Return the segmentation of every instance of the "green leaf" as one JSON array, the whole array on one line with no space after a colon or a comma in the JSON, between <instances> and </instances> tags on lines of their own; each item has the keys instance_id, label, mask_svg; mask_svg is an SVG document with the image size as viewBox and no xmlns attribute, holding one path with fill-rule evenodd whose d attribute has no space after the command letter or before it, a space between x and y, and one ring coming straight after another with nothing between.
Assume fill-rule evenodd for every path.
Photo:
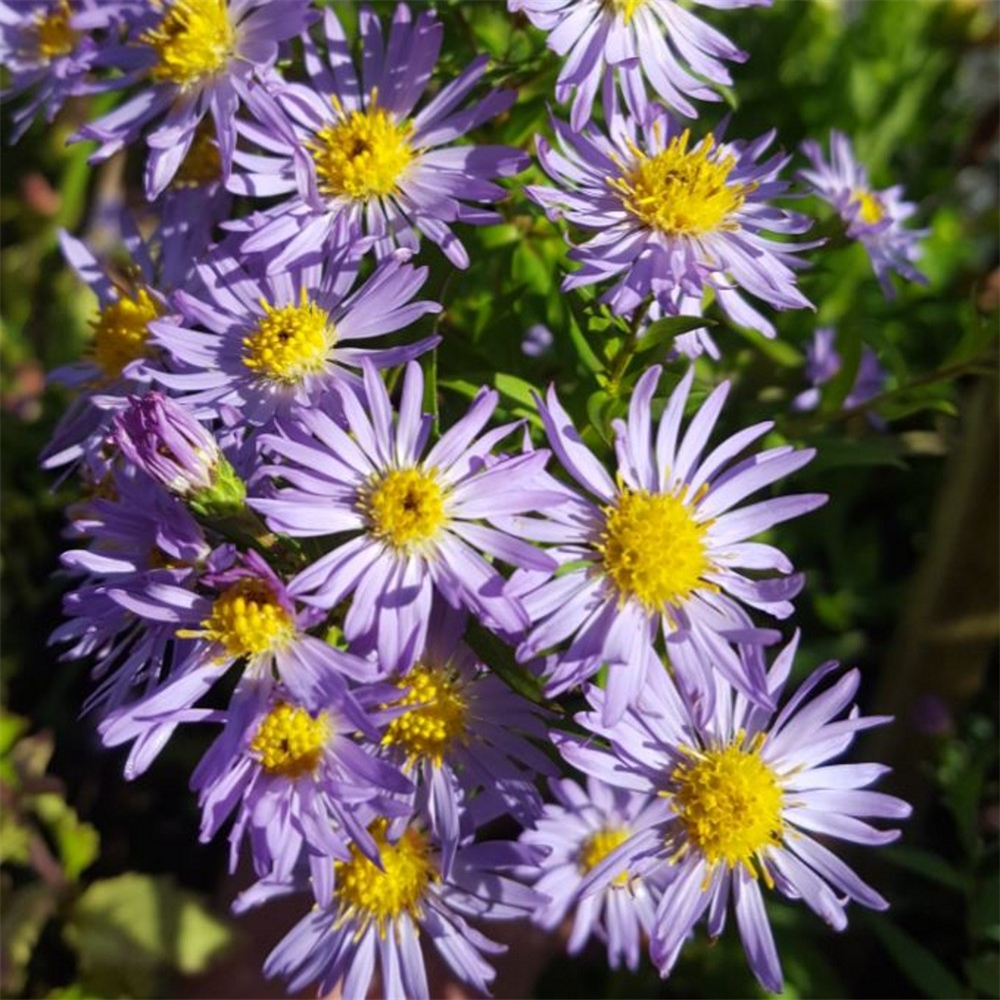
<instances>
[{"instance_id":1,"label":"green leaf","mask_svg":"<svg viewBox=\"0 0 1000 1000\"><path fill-rule=\"evenodd\" d=\"M714 321L699 317L678 316L665 318L655 321L648 326L638 338L634 351L635 354L641 354L652 350L664 344L670 345L678 335L695 330L716 325Z\"/></svg>"},{"instance_id":2,"label":"green leaf","mask_svg":"<svg viewBox=\"0 0 1000 1000\"><path fill-rule=\"evenodd\" d=\"M530 383L519 377L506 373L499 372L494 376L493 383L498 392L520 404L525 410L525 414L532 423L541 426L541 420L538 414L535 399L535 389Z\"/></svg>"},{"instance_id":3,"label":"green leaf","mask_svg":"<svg viewBox=\"0 0 1000 1000\"><path fill-rule=\"evenodd\" d=\"M884 917L870 917L866 915L865 921L872 929L898 968L923 996L945 1000L953 1000L965 995L964 986L952 972L932 953L909 934Z\"/></svg>"},{"instance_id":4,"label":"green leaf","mask_svg":"<svg viewBox=\"0 0 1000 1000\"><path fill-rule=\"evenodd\" d=\"M971 985L980 993L987 997L995 997L1000 995L1000 955L994 951L978 955L966 961L965 966L966 975Z\"/></svg>"},{"instance_id":5,"label":"green leaf","mask_svg":"<svg viewBox=\"0 0 1000 1000\"><path fill-rule=\"evenodd\" d=\"M969 889L969 879L967 875L956 868L939 855L923 849L900 845L885 848L881 853L882 857L904 869L920 874L927 879L945 887L964 893Z\"/></svg>"},{"instance_id":6,"label":"green leaf","mask_svg":"<svg viewBox=\"0 0 1000 1000\"><path fill-rule=\"evenodd\" d=\"M97 830L88 823L80 821L74 809L59 794L47 793L33 798L31 807L43 822L52 836L66 876L73 881L98 857L100 840Z\"/></svg>"},{"instance_id":7,"label":"green leaf","mask_svg":"<svg viewBox=\"0 0 1000 1000\"><path fill-rule=\"evenodd\" d=\"M33 882L11 892L5 892L2 916L0 920L0 936L2 959L0 963L0 984L5 995L20 994L25 984L27 967L37 942L46 923L55 911L57 902L55 894L46 883Z\"/></svg>"},{"instance_id":8,"label":"green leaf","mask_svg":"<svg viewBox=\"0 0 1000 1000\"><path fill-rule=\"evenodd\" d=\"M522 241L515 249L512 256L511 273L515 281L525 285L534 292L545 295L551 290L556 277L556 269L551 266L532 243Z\"/></svg>"},{"instance_id":9,"label":"green leaf","mask_svg":"<svg viewBox=\"0 0 1000 1000\"><path fill-rule=\"evenodd\" d=\"M571 295L567 300L570 306L570 320L567 326L570 337L580 361L587 370L594 374L605 371L605 365L592 348L583 331L587 326L578 312L578 305Z\"/></svg>"},{"instance_id":10,"label":"green leaf","mask_svg":"<svg viewBox=\"0 0 1000 1000\"><path fill-rule=\"evenodd\" d=\"M425 374L423 401L423 412L433 414L433 430L435 435L440 434L440 427L437 374L438 370L438 352L436 347L431 353L424 366L424 376Z\"/></svg>"},{"instance_id":11,"label":"green leaf","mask_svg":"<svg viewBox=\"0 0 1000 1000\"><path fill-rule=\"evenodd\" d=\"M14 744L28 728L29 724L27 720L5 711L0 714L0 756L6 756Z\"/></svg>"},{"instance_id":12,"label":"green leaf","mask_svg":"<svg viewBox=\"0 0 1000 1000\"><path fill-rule=\"evenodd\" d=\"M476 621L470 621L465 637L468 644L480 659L517 693L537 704L545 702L541 683L536 676L515 661L511 647Z\"/></svg>"},{"instance_id":13,"label":"green leaf","mask_svg":"<svg viewBox=\"0 0 1000 1000\"><path fill-rule=\"evenodd\" d=\"M188 974L200 973L229 943L231 934L226 924L207 912L193 893L178 889L170 877L127 873L115 878L98 881L89 886L77 901L66 929L66 938L78 953L81 979L94 996L161 996L169 989L168 976L173 971Z\"/></svg>"}]
</instances>

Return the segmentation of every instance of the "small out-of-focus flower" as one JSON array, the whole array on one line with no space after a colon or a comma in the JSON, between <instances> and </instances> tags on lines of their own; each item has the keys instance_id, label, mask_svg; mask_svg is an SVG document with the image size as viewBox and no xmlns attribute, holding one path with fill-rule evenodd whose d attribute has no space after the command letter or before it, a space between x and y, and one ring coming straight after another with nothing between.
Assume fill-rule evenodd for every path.
<instances>
[{"instance_id":1,"label":"small out-of-focus flower","mask_svg":"<svg viewBox=\"0 0 1000 1000\"><path fill-rule=\"evenodd\" d=\"M716 30L703 22L675 0L507 0L511 12L523 12L537 28L549 32L548 47L566 59L556 84L556 99L563 104L572 97L571 126L577 132L590 120L594 99L602 88L619 86L631 113L642 119L648 110L647 82L663 102L686 117L697 117L697 110L688 99L719 101L719 96L710 84L729 86L733 81L723 61L743 62L747 55ZM771 0L694 0L716 9L770 4Z\"/></svg>"},{"instance_id":2,"label":"small out-of-focus flower","mask_svg":"<svg viewBox=\"0 0 1000 1000\"><path fill-rule=\"evenodd\" d=\"M952 734L955 729L954 715L944 699L932 694L926 693L915 698L910 710L910 719L913 725L922 733L929 736L946 736Z\"/></svg>"},{"instance_id":3,"label":"small out-of-focus flower","mask_svg":"<svg viewBox=\"0 0 1000 1000\"><path fill-rule=\"evenodd\" d=\"M858 241L865 247L884 294L891 299L895 293L890 276L893 271L909 281L926 284L927 278L912 265L921 255L919 241L928 231L906 229L904 223L916 213L916 206L904 200L902 186L879 190L871 188L866 168L856 159L848 137L833 129L830 140L830 159L828 163L818 142L809 140L800 147L813 166L799 172L814 194L833 206L847 227L847 236Z\"/></svg>"},{"instance_id":4,"label":"small out-of-focus flower","mask_svg":"<svg viewBox=\"0 0 1000 1000\"><path fill-rule=\"evenodd\" d=\"M804 266L797 254L815 244L794 243L786 238L802 233L811 225L806 217L774 206L770 201L788 187L778 176L790 157L778 154L758 164L757 160L775 137L772 131L752 141L719 142L711 133L697 142L659 107L645 124L612 111L607 135L591 124L581 134L554 120L558 151L540 136L537 141L540 164L559 187L528 186L527 193L554 219L560 217L596 235L570 249L568 257L582 265L562 281L566 290L611 281L615 284L600 297L619 315L630 316L653 299L664 316L702 316L704 294L710 291L729 320L773 338L777 330L743 296L744 291L780 310L811 305L796 286L794 270ZM716 358L719 352L706 329L699 331L697 343L688 335L683 349L689 356L704 350Z\"/></svg>"},{"instance_id":5,"label":"small out-of-focus flower","mask_svg":"<svg viewBox=\"0 0 1000 1000\"><path fill-rule=\"evenodd\" d=\"M812 386L794 398L792 405L794 409L802 412L814 410L820 405L821 387L833 379L841 369L842 360L835 347L836 331L831 326L816 329L812 343L807 347L805 373ZM855 381L843 404L845 410L863 404L883 391L886 375L873 350L864 344ZM885 424L877 414L871 412L868 417L873 426L881 429Z\"/></svg>"},{"instance_id":6,"label":"small out-of-focus flower","mask_svg":"<svg viewBox=\"0 0 1000 1000\"><path fill-rule=\"evenodd\" d=\"M521 345L523 353L530 357L539 357L547 353L551 350L554 340L554 336L551 330L543 324L533 324L526 332Z\"/></svg>"},{"instance_id":7,"label":"small out-of-focus flower","mask_svg":"<svg viewBox=\"0 0 1000 1000\"><path fill-rule=\"evenodd\" d=\"M386 40L378 17L366 6L358 12L363 55L359 81L341 25L329 7L324 14L327 55L321 57L309 35L303 38L310 84L274 84L271 96L258 88L248 104L261 123L243 130L266 151L266 155L236 153L235 162L246 170L229 181L230 191L249 196L290 196L268 212L264 223L230 225L253 233L241 245L245 253L266 252L269 270L280 271L298 261L314 263L331 255L362 252L371 247L380 259L398 246L417 251L421 234L440 246L454 266L468 268L469 255L451 228L454 222L484 225L501 219L489 206L506 196L494 179L515 174L527 167L528 157L515 147L455 143L467 133L513 105L516 92L496 89L469 107L460 106L487 69L488 57L480 56L413 113L427 87L442 44L443 28L433 9L423 9L414 20L407 5L398 4Z\"/></svg>"}]
</instances>

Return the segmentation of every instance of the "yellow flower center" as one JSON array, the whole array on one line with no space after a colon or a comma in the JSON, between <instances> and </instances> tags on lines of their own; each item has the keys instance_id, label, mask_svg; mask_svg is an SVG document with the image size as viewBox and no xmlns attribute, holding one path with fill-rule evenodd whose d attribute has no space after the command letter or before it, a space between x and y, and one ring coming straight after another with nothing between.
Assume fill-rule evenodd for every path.
<instances>
[{"instance_id":1,"label":"yellow flower center","mask_svg":"<svg viewBox=\"0 0 1000 1000\"><path fill-rule=\"evenodd\" d=\"M742 736L724 749L699 752L684 750L690 758L677 766L670 777L677 787L673 797L673 807L685 829L689 843L702 854L711 866L723 861L731 868L740 863L754 875L753 859L768 847L780 843L783 829L782 812L783 793L774 771L760 758L759 751L764 739L759 738L747 749L743 749Z\"/></svg>"},{"instance_id":2,"label":"yellow flower center","mask_svg":"<svg viewBox=\"0 0 1000 1000\"><path fill-rule=\"evenodd\" d=\"M260 303L265 312L254 328L243 340L243 364L258 375L271 380L289 384L297 383L305 377L322 371L336 338L334 327L326 311L315 303L309 301L303 287L300 303L275 308L262 299Z\"/></svg>"},{"instance_id":3,"label":"yellow flower center","mask_svg":"<svg viewBox=\"0 0 1000 1000\"><path fill-rule=\"evenodd\" d=\"M169 11L156 28L146 31L139 40L156 50L159 62L151 69L154 80L186 87L193 85L223 68L232 54L235 42L235 32L229 18L226 0L175 0Z\"/></svg>"},{"instance_id":4,"label":"yellow flower center","mask_svg":"<svg viewBox=\"0 0 1000 1000\"><path fill-rule=\"evenodd\" d=\"M353 111L346 115L335 101L341 120L320 130L312 143L307 145L314 159L320 192L328 197L345 196L357 200L390 195L395 191L400 177L413 159L414 153L408 140L412 127L408 124L397 123L389 112L375 105L375 93L366 111Z\"/></svg>"},{"instance_id":5,"label":"yellow flower center","mask_svg":"<svg viewBox=\"0 0 1000 1000\"><path fill-rule=\"evenodd\" d=\"M172 184L173 188L191 188L202 187L220 179L222 172L222 162L218 146L214 138L213 129L205 125L204 121L198 128L190 148L173 179Z\"/></svg>"},{"instance_id":6,"label":"yellow flower center","mask_svg":"<svg viewBox=\"0 0 1000 1000\"><path fill-rule=\"evenodd\" d=\"M860 204L859 217L864 224L873 225L879 223L884 217L885 213L882 205L877 196L870 192L859 188L852 193L852 201Z\"/></svg>"},{"instance_id":7,"label":"yellow flower center","mask_svg":"<svg viewBox=\"0 0 1000 1000\"><path fill-rule=\"evenodd\" d=\"M147 355L148 324L163 314L159 303L144 289L139 289L132 298L124 295L103 309L97 320L91 323L94 331L93 356L95 361L108 377L113 378L120 376L124 367L129 363Z\"/></svg>"},{"instance_id":8,"label":"yellow flower center","mask_svg":"<svg viewBox=\"0 0 1000 1000\"><path fill-rule=\"evenodd\" d=\"M204 637L222 644L229 655L236 657L257 655L272 652L289 641L295 635L295 625L291 616L278 602L270 588L261 580L245 578L238 581L226 589L215 601L209 618L201 622Z\"/></svg>"},{"instance_id":9,"label":"yellow flower center","mask_svg":"<svg viewBox=\"0 0 1000 1000\"><path fill-rule=\"evenodd\" d=\"M467 706L456 677L443 669L418 665L396 683L406 694L392 706L414 706L392 720L382 740L383 746L399 745L407 754L407 768L420 759L430 759L439 767L454 741L463 741L467 737L466 714Z\"/></svg>"},{"instance_id":10,"label":"yellow flower center","mask_svg":"<svg viewBox=\"0 0 1000 1000\"><path fill-rule=\"evenodd\" d=\"M646 0L605 0L605 6L615 14L621 16L625 25L629 25L637 10L645 4Z\"/></svg>"},{"instance_id":11,"label":"yellow flower center","mask_svg":"<svg viewBox=\"0 0 1000 1000\"><path fill-rule=\"evenodd\" d=\"M390 470L376 482L362 499L362 509L371 521L371 533L398 549L407 549L432 539L446 522L443 490L434 473L414 468Z\"/></svg>"},{"instance_id":12,"label":"yellow flower center","mask_svg":"<svg viewBox=\"0 0 1000 1000\"><path fill-rule=\"evenodd\" d=\"M583 874L588 873L609 855L614 850L628 839L629 833L626 829L620 828L607 827L599 830L584 840L578 855L578 867ZM613 885L622 886L628 883L628 872L621 872L613 881Z\"/></svg>"},{"instance_id":13,"label":"yellow flower center","mask_svg":"<svg viewBox=\"0 0 1000 1000\"><path fill-rule=\"evenodd\" d=\"M336 897L339 903L337 928L351 918L360 922L358 937L371 922L377 923L380 936L384 937L387 925L405 913L416 919L421 915L421 904L430 883L440 878L430 858L428 840L418 831L409 827L396 844L389 844L385 838L386 822L379 819L369 829L379 849L381 868L364 856L354 844L350 847L352 858L345 862L334 862Z\"/></svg>"},{"instance_id":14,"label":"yellow flower center","mask_svg":"<svg viewBox=\"0 0 1000 1000\"><path fill-rule=\"evenodd\" d=\"M650 611L660 611L665 604L678 605L684 602L697 587L706 586L701 577L710 568L704 538L708 525L697 523L681 496L623 490L615 505L604 507L605 527L597 548L601 555L604 572L623 598L635 597Z\"/></svg>"},{"instance_id":15,"label":"yellow flower center","mask_svg":"<svg viewBox=\"0 0 1000 1000\"><path fill-rule=\"evenodd\" d=\"M68 0L61 0L50 14L36 14L35 31L38 55L48 60L68 54L75 48L79 35L70 25L71 12Z\"/></svg>"},{"instance_id":16,"label":"yellow flower center","mask_svg":"<svg viewBox=\"0 0 1000 1000\"><path fill-rule=\"evenodd\" d=\"M698 236L721 229L735 229L738 225L728 220L741 206L754 185L727 184L728 177L736 163L735 156L721 153L711 134L689 152L690 129L675 137L664 150L650 157L636 147L631 150L638 160L633 167L609 183L618 193L625 208L648 226L669 235Z\"/></svg>"},{"instance_id":17,"label":"yellow flower center","mask_svg":"<svg viewBox=\"0 0 1000 1000\"><path fill-rule=\"evenodd\" d=\"M320 761L323 749L330 735L330 726L325 712L314 718L307 710L280 702L269 712L260 725L250 744L250 749L258 758L265 771L289 778L297 778L314 772Z\"/></svg>"}]
</instances>

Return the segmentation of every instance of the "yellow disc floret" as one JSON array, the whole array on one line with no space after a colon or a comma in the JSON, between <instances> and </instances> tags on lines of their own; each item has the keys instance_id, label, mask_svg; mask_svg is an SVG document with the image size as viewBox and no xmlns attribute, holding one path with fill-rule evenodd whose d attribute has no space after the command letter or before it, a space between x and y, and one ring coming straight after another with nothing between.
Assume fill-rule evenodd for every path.
<instances>
[{"instance_id":1,"label":"yellow disc floret","mask_svg":"<svg viewBox=\"0 0 1000 1000\"><path fill-rule=\"evenodd\" d=\"M605 0L605 6L615 14L621 16L624 24L629 25L637 10L645 4L646 0Z\"/></svg>"},{"instance_id":2,"label":"yellow disc floret","mask_svg":"<svg viewBox=\"0 0 1000 1000\"><path fill-rule=\"evenodd\" d=\"M719 230L731 230L738 227L731 217L740 207L754 185L730 184L726 182L737 161L733 155L721 152L711 134L689 152L690 131L686 130L679 136L675 136L661 152L649 157L636 147L632 149L637 161L619 177L609 182L619 195L625 208L649 227L672 236L699 236Z\"/></svg>"},{"instance_id":3,"label":"yellow disc floret","mask_svg":"<svg viewBox=\"0 0 1000 1000\"><path fill-rule=\"evenodd\" d=\"M307 146L313 156L320 192L328 197L344 196L363 201L375 197L390 195L396 190L400 177L413 159L414 153L409 141L411 125L397 123L392 114L374 103L374 94L367 109L344 114L339 105L334 105L342 118L334 124L326 126L317 133L314 141Z\"/></svg>"},{"instance_id":4,"label":"yellow disc floret","mask_svg":"<svg viewBox=\"0 0 1000 1000\"><path fill-rule=\"evenodd\" d=\"M578 854L578 866L582 874L588 873L609 855L614 850L628 839L629 833L625 828L605 827L592 834L584 840ZM621 872L613 881L613 885L621 886L628 883L628 872Z\"/></svg>"},{"instance_id":5,"label":"yellow disc floret","mask_svg":"<svg viewBox=\"0 0 1000 1000\"><path fill-rule=\"evenodd\" d=\"M397 682L397 686L406 693L400 700L387 707L408 707L408 711L392 719L382 740L384 746L398 745L406 752L408 768L418 761L428 759L439 767L454 742L466 740L467 734L467 705L458 678L445 669L417 665L404 677Z\"/></svg>"},{"instance_id":6,"label":"yellow disc floret","mask_svg":"<svg viewBox=\"0 0 1000 1000\"><path fill-rule=\"evenodd\" d=\"M324 747L330 735L329 722L325 713L315 717L302 708L279 702L262 721L250 744L250 750L256 755L265 771L288 778L297 778L314 772L319 764Z\"/></svg>"},{"instance_id":7,"label":"yellow disc floret","mask_svg":"<svg viewBox=\"0 0 1000 1000\"><path fill-rule=\"evenodd\" d=\"M877 196L867 190L859 189L852 193L852 202L860 205L858 216L863 223L870 225L874 225L882 221L885 215L883 207Z\"/></svg>"},{"instance_id":8,"label":"yellow disc floret","mask_svg":"<svg viewBox=\"0 0 1000 1000\"><path fill-rule=\"evenodd\" d=\"M94 333L92 352L95 362L110 379L121 375L123 368L129 363L147 355L147 344L149 335L148 324L162 315L161 305L144 289L140 288L132 298L124 294L102 310L97 320L92 322Z\"/></svg>"},{"instance_id":9,"label":"yellow disc floret","mask_svg":"<svg viewBox=\"0 0 1000 1000\"><path fill-rule=\"evenodd\" d=\"M371 521L371 533L397 549L406 550L434 538L446 521L443 489L434 473L411 467L388 471L370 487L362 497L361 508Z\"/></svg>"},{"instance_id":10,"label":"yellow disc floret","mask_svg":"<svg viewBox=\"0 0 1000 1000\"><path fill-rule=\"evenodd\" d=\"M671 803L684 828L689 846L698 851L711 866L723 861L730 869L739 864L756 877L753 861L767 848L781 843L783 826L782 815L783 793L775 772L761 758L759 751L763 741L760 737L745 748L741 737L723 749L686 752L690 758L677 766L670 777L676 788Z\"/></svg>"},{"instance_id":11,"label":"yellow disc floret","mask_svg":"<svg viewBox=\"0 0 1000 1000\"><path fill-rule=\"evenodd\" d=\"M601 557L603 571L623 600L633 596L650 611L661 611L665 605L679 605L689 598L694 588L711 586L701 579L710 568L704 538L708 525L696 523L682 496L623 490L616 504L604 508L605 527L597 548Z\"/></svg>"},{"instance_id":12,"label":"yellow disc floret","mask_svg":"<svg viewBox=\"0 0 1000 1000\"><path fill-rule=\"evenodd\" d=\"M34 27L37 54L47 60L69 54L76 46L80 34L70 26L71 12L68 0L61 0L49 14L37 14Z\"/></svg>"},{"instance_id":13,"label":"yellow disc floret","mask_svg":"<svg viewBox=\"0 0 1000 1000\"><path fill-rule=\"evenodd\" d=\"M193 85L224 68L233 53L235 42L235 32L230 20L226 0L175 0L166 15L154 29L150 29L140 36L140 41L154 49L159 59L151 71L154 80L174 84L183 88Z\"/></svg>"},{"instance_id":14,"label":"yellow disc floret","mask_svg":"<svg viewBox=\"0 0 1000 1000\"><path fill-rule=\"evenodd\" d=\"M207 124L207 119L203 119L196 132L190 147L171 183L174 188L193 188L202 187L220 179L222 174L222 164L221 157L212 127Z\"/></svg>"},{"instance_id":15,"label":"yellow disc floret","mask_svg":"<svg viewBox=\"0 0 1000 1000\"><path fill-rule=\"evenodd\" d=\"M299 303L276 307L262 299L260 303L265 313L253 329L243 340L243 364L258 375L273 381L289 384L297 383L308 375L322 372L336 338L335 329L326 311L317 304L309 301L304 288Z\"/></svg>"},{"instance_id":16,"label":"yellow disc floret","mask_svg":"<svg viewBox=\"0 0 1000 1000\"><path fill-rule=\"evenodd\" d=\"M222 644L228 654L234 657L258 655L274 651L288 642L295 634L295 626L292 616L280 604L268 585L262 580L245 578L228 587L214 602L209 618L201 622L204 631L198 634Z\"/></svg>"},{"instance_id":17,"label":"yellow disc floret","mask_svg":"<svg viewBox=\"0 0 1000 1000\"><path fill-rule=\"evenodd\" d=\"M414 828L408 828L397 843L391 844L386 841L386 821L378 820L368 829L379 848L381 869L360 852L356 845L351 845L351 860L335 863L336 898L339 904L337 927L351 919L360 922L359 934L373 922L377 925L380 936L385 937L387 926L404 914L416 919L422 915L421 905L430 884L440 878L429 855L429 846L424 835Z\"/></svg>"}]
</instances>

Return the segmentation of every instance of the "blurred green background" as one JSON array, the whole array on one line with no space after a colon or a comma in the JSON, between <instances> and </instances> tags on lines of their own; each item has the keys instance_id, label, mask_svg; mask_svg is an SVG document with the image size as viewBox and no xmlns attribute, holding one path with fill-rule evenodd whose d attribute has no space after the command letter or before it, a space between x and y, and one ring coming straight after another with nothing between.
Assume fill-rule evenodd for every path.
<instances>
[{"instance_id":1,"label":"blurred green background","mask_svg":"<svg viewBox=\"0 0 1000 1000\"><path fill-rule=\"evenodd\" d=\"M876 188L899 183L919 205L928 287L902 286L894 302L884 300L862 249L834 240L801 279L818 312L780 315L776 343L720 326L714 332L725 355L719 370L736 381L725 430L769 416L777 422L772 438L816 446L820 455L793 486L831 494L822 511L781 528L775 538L808 577L796 621L803 631L802 671L832 656L863 668L862 708L896 715L896 724L863 740L853 759L883 759L896 770L884 787L909 798L916 810L898 846L846 854L894 903L886 916L854 910L849 931L836 936L803 908L779 901L769 905L791 997L974 997L1000 994L997 770L998 502L997 310L998 306L998 6L969 0L778 1L771 10L698 11L749 53L728 104L704 108L705 128L732 112L729 137L751 137L776 126L780 145L791 152L807 136L826 144L831 127L848 133ZM89 685L83 665L59 663L46 638L60 619L60 531L76 485L40 473L36 458L68 400L45 373L81 355L95 302L62 264L55 238L60 226L107 247L113 214L123 203L141 207L135 156L91 168L86 146L65 147L65 139L97 110L82 100L5 152L0 197L3 252L0 399L2 410L2 717L0 721L0 995L21 997L280 996L280 985L262 983L259 963L298 913L295 908L234 923L225 908L239 884L225 875L224 844L197 845L197 810L186 779L207 742L203 733L175 739L150 773L132 785L121 778L122 755L99 750L90 720L78 714ZM458 408L483 381L497 386L508 414L530 416L528 388L554 382L598 449L622 399L598 394L581 342L600 364L615 353L614 330L558 290L565 257L564 237L513 186L503 225L463 233L474 264L458 277L432 249L422 256L433 268L426 294L445 303L437 376L441 409ZM548 997L759 997L733 934L714 945L696 937L671 978L608 971L599 946L573 961L560 957L560 943L532 932L515 940L496 994ZM520 102L483 136L532 148L532 135L543 130L558 64L539 34L497 2L439 4L448 34L440 73L447 78L480 50L494 56L493 81L519 85ZM802 354L817 325L834 325L845 364L814 414L792 414L789 401L806 387ZM864 344L871 346L889 375L872 408L889 423L883 434L860 412L842 410ZM553 330L554 346L536 359L521 352L524 331L539 322ZM818 202L799 203L820 215L823 232L834 231ZM706 382L718 376L702 361Z\"/></svg>"}]
</instances>

